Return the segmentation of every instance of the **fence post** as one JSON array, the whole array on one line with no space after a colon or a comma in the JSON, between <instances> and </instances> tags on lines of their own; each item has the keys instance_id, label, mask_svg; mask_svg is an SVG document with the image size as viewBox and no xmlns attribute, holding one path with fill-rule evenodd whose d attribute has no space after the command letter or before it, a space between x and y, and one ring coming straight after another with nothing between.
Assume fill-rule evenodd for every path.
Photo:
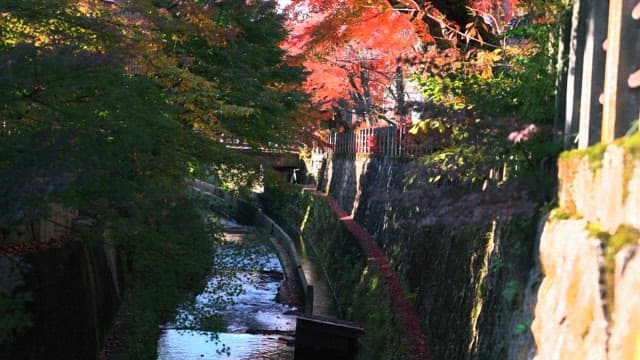
<instances>
[{"instance_id":1,"label":"fence post","mask_svg":"<svg viewBox=\"0 0 640 360\"><path fill-rule=\"evenodd\" d=\"M359 150L356 147L356 143L358 142L353 140L357 140L356 137L356 135L354 131L352 131L350 135L352 140L350 143L351 143L350 151L351 153L355 153Z\"/></svg>"},{"instance_id":2,"label":"fence post","mask_svg":"<svg viewBox=\"0 0 640 360\"><path fill-rule=\"evenodd\" d=\"M393 145L392 138L390 137L394 128L395 127L391 126L385 131L385 141L384 156L391 156L390 150L391 150Z\"/></svg>"},{"instance_id":3,"label":"fence post","mask_svg":"<svg viewBox=\"0 0 640 360\"><path fill-rule=\"evenodd\" d=\"M638 120L639 102L639 89L630 89L627 82L635 68L640 47L638 43L640 39L638 26L632 17L632 11L639 1L635 0L609 0L609 27L607 39L607 49L605 77L602 133L601 142L610 142L619 137L624 136L634 120Z\"/></svg>"},{"instance_id":4,"label":"fence post","mask_svg":"<svg viewBox=\"0 0 640 360\"><path fill-rule=\"evenodd\" d=\"M583 63L583 53L585 41L585 6L586 0L575 0L573 4L570 37L570 42L566 95L565 121L564 134L564 145L565 149L575 148L574 137L578 132L579 107L580 105L579 100L581 96Z\"/></svg>"},{"instance_id":5,"label":"fence post","mask_svg":"<svg viewBox=\"0 0 640 360\"><path fill-rule=\"evenodd\" d=\"M366 134L368 129L363 129L359 131L359 141L361 145L361 150L359 150L363 153L368 153L367 144L365 138L366 140Z\"/></svg>"},{"instance_id":6,"label":"fence post","mask_svg":"<svg viewBox=\"0 0 640 360\"><path fill-rule=\"evenodd\" d=\"M579 123L579 131L578 148L583 149L600 141L600 129L602 125L600 115L602 107L598 99L604 88L605 66L606 54L601 46L607 35L607 30L608 18L603 15L608 13L608 2L599 0L582 0L585 4L587 17L586 22L586 38L584 54L582 77L582 91L580 100Z\"/></svg>"}]
</instances>

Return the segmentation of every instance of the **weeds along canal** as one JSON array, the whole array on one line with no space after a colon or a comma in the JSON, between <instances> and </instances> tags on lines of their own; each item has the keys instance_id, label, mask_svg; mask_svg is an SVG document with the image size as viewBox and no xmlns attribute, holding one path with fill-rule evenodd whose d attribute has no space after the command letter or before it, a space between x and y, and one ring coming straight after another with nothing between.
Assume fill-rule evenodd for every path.
<instances>
[{"instance_id":1,"label":"weeds along canal","mask_svg":"<svg viewBox=\"0 0 640 360\"><path fill-rule=\"evenodd\" d=\"M271 245L267 235L262 235L252 227L243 226L229 220L219 220L224 228L224 241L216 250L213 256L211 273L204 291L178 309L178 315L174 322L163 325L158 344L158 360L210 359L293 359L293 338L296 324L295 307L279 302L278 292L284 276L283 269L276 252Z\"/></svg>"}]
</instances>

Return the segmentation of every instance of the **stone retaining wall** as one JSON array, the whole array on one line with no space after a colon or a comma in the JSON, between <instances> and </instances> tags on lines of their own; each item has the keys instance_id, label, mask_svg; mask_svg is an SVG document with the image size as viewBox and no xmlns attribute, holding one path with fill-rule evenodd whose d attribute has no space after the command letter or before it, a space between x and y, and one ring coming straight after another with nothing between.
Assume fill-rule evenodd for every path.
<instances>
[{"instance_id":1,"label":"stone retaining wall","mask_svg":"<svg viewBox=\"0 0 640 360\"><path fill-rule=\"evenodd\" d=\"M98 357L105 337L120 302L119 291L115 284L109 262L109 256L102 247L88 244L80 241L69 241L58 247L23 255L22 261L29 266L24 276L24 290L29 292L32 301L27 309L33 324L27 331L16 336L12 341L0 344L0 359L94 359Z\"/></svg>"},{"instance_id":2,"label":"stone retaining wall","mask_svg":"<svg viewBox=\"0 0 640 360\"><path fill-rule=\"evenodd\" d=\"M358 242L361 249L366 255L369 266L380 272L382 278L391 298L395 315L403 329L409 337L409 359L422 360L430 359L431 357L415 311L402 286L399 278L392 269L391 265L371 235L348 215L333 198L319 192L313 191L312 194L324 200L334 211L340 221Z\"/></svg>"},{"instance_id":3,"label":"stone retaining wall","mask_svg":"<svg viewBox=\"0 0 640 360\"><path fill-rule=\"evenodd\" d=\"M583 151L574 151L563 154L559 162L559 207L555 209L546 225L540 246L540 258L544 275L537 298L536 317L532 327L538 349L536 359L636 359L640 354L640 255L640 133L607 146L601 144Z\"/></svg>"},{"instance_id":4,"label":"stone retaining wall","mask_svg":"<svg viewBox=\"0 0 640 360\"><path fill-rule=\"evenodd\" d=\"M521 358L536 351L529 326L533 318L533 307L539 276L536 264L536 242L540 232L538 218L517 219L507 222L489 217L482 223L457 228L438 225L424 227L406 226L421 222L425 214L410 214L402 211L391 195L401 193L415 163L390 158L343 154L335 154L328 157L318 185L318 189L332 197L354 222L362 226L372 237L413 297L412 302L423 331L430 344L433 357L446 359L493 358Z\"/></svg>"}]
</instances>

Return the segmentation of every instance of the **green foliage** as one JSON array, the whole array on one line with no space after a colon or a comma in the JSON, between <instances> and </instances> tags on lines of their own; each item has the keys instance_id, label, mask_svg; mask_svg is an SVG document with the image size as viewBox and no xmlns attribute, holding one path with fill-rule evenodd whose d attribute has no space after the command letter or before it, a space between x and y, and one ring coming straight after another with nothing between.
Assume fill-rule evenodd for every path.
<instances>
[{"instance_id":1,"label":"green foliage","mask_svg":"<svg viewBox=\"0 0 640 360\"><path fill-rule=\"evenodd\" d=\"M357 359L408 359L408 351L402 330L393 315L394 311L389 295L385 287L381 286L382 280L375 271L365 268L360 279L355 291L355 303L350 309L350 317L357 321L363 321L368 329L377 329L373 331L367 331L360 339L360 347Z\"/></svg>"},{"instance_id":2,"label":"green foliage","mask_svg":"<svg viewBox=\"0 0 640 360\"><path fill-rule=\"evenodd\" d=\"M191 106L195 115L204 112L222 124L222 129L212 129L216 132L224 131L229 135L236 135L250 142L265 145L269 142L277 142L286 143L291 140L292 126L300 126L295 124L295 112L299 103L304 100L302 93L297 91L295 85L303 80L301 69L291 67L282 61L285 53L277 44L284 39L286 34L282 25L283 17L274 11L275 2L255 3L249 6L242 2L230 2L220 2L216 7L212 20L217 29L227 33L229 38L216 41L215 46L211 46L211 39L206 36L189 36L176 43L174 47L168 49L180 58L188 59L188 64L181 67L204 81L214 84L215 94L206 102L200 95L192 100L202 102L194 105L188 98L182 101ZM201 124L206 128L213 124ZM178 81L183 81L180 74ZM213 109L207 108L214 104Z\"/></svg>"},{"instance_id":3,"label":"green foliage","mask_svg":"<svg viewBox=\"0 0 640 360\"><path fill-rule=\"evenodd\" d=\"M31 294L24 289L24 280L21 273L25 271L27 266L19 258L0 254L0 319L0 344L11 341L14 336L27 329L32 325L32 321L31 317L26 311L27 306L32 302Z\"/></svg>"},{"instance_id":4,"label":"green foliage","mask_svg":"<svg viewBox=\"0 0 640 360\"><path fill-rule=\"evenodd\" d=\"M302 98L296 88L303 77L300 69L287 67L277 43L285 36L282 20L270 2L177 2L142 0L118 3L117 11L100 2L9 0L0 2L0 186L0 226L3 234L29 221L47 218L50 206L55 203L77 212L89 221L74 225L74 234L90 242L110 241L123 259L128 295L124 306L132 312L124 320L127 338L122 351L132 358L154 357L158 324L170 318L185 292L197 287L210 266L212 247L218 240L217 229L207 228L197 201L186 191L186 178L219 172L242 193L260 180L257 168L244 161L217 141L219 136L245 138L252 144L292 141L284 136L295 124L297 104ZM10 327L17 330L29 322L22 315L23 301L0 302L0 306L15 314Z\"/></svg>"},{"instance_id":5,"label":"green foliage","mask_svg":"<svg viewBox=\"0 0 640 360\"><path fill-rule=\"evenodd\" d=\"M518 116L526 123L549 124L553 120L555 88L555 75L548 70L553 67L554 53L546 49L553 27L535 24L517 27L505 33L505 37L511 42L519 42L523 44L509 45L504 48L491 51L475 51L468 54L469 59L452 60L454 65L447 69L436 68L437 74L420 74L413 77L426 99L432 103L449 107L456 110L469 108L482 115L495 117Z\"/></svg>"},{"instance_id":6,"label":"green foliage","mask_svg":"<svg viewBox=\"0 0 640 360\"><path fill-rule=\"evenodd\" d=\"M109 236L111 240L117 243L126 257L125 262L129 267L129 274L126 281L129 296L123 305L126 315L121 317L117 335L122 344L116 354L130 358L155 358L157 343L158 325L173 320L177 304L184 301L185 295L197 290L202 284L202 280L212 264L211 256L213 246L221 241L215 227L206 230L203 225L201 212L188 197L176 201L171 213L161 219L149 218L146 224L134 219L121 218L115 221Z\"/></svg>"},{"instance_id":7,"label":"green foliage","mask_svg":"<svg viewBox=\"0 0 640 360\"><path fill-rule=\"evenodd\" d=\"M553 197L555 177L551 174L557 157L563 145L553 137L552 124L554 116L555 77L553 73L556 43L552 41L555 25L523 24L505 33L502 48L492 49L448 49L440 53L426 54L422 73L414 75L413 80L419 87L426 101L421 111L422 120L414 122L411 132L416 142L423 144L422 166L414 168L408 176L403 194L398 194L400 207L410 213L419 208L432 219L420 222L427 226L435 223L466 224L498 218L507 219L519 214L529 216L537 212L536 207ZM465 203L464 210L454 204ZM473 214L469 214L468 208L474 208Z\"/></svg>"},{"instance_id":8,"label":"green foliage","mask_svg":"<svg viewBox=\"0 0 640 360\"><path fill-rule=\"evenodd\" d=\"M594 145L584 149L575 149L570 151L566 151L560 154L560 159L565 159L574 158L579 159L587 156L589 162L589 166L592 171L599 171L602 165L602 161L607 148L607 144L603 143L598 143Z\"/></svg>"},{"instance_id":9,"label":"green foliage","mask_svg":"<svg viewBox=\"0 0 640 360\"><path fill-rule=\"evenodd\" d=\"M640 230L630 225L623 224L619 226L615 233L612 235L608 233L599 238L605 243L604 254L604 272L605 284L607 291L607 309L609 316L612 314L615 297L615 255L626 245L638 244L640 240Z\"/></svg>"},{"instance_id":10,"label":"green foliage","mask_svg":"<svg viewBox=\"0 0 640 360\"><path fill-rule=\"evenodd\" d=\"M515 332L518 335L522 335L530 331L532 320L527 320L525 321L520 323L516 325Z\"/></svg>"},{"instance_id":11,"label":"green foliage","mask_svg":"<svg viewBox=\"0 0 640 360\"><path fill-rule=\"evenodd\" d=\"M614 254L618 252L624 245L629 244L633 244L640 240L640 230L637 229L630 225L622 225L616 230L615 234L609 237L607 243L608 252Z\"/></svg>"},{"instance_id":12,"label":"green foliage","mask_svg":"<svg viewBox=\"0 0 640 360\"><path fill-rule=\"evenodd\" d=\"M178 328L193 329L204 331L218 332L226 330L226 325L219 313L228 305L233 303L233 298L244 293L243 283L237 276L237 270L252 272L260 271L265 268L265 260L273 251L267 235L248 234L238 241L223 241L216 244L212 262L215 266L210 273L207 285L199 294L207 297L206 304L198 303L194 297L182 303L175 323Z\"/></svg>"},{"instance_id":13,"label":"green foliage","mask_svg":"<svg viewBox=\"0 0 640 360\"><path fill-rule=\"evenodd\" d=\"M519 281L515 280L512 280L507 283L501 294L505 301L510 304L519 296L520 292L521 285Z\"/></svg>"},{"instance_id":14,"label":"green foliage","mask_svg":"<svg viewBox=\"0 0 640 360\"><path fill-rule=\"evenodd\" d=\"M636 158L640 157L640 132L635 133L624 138L623 137L622 143L623 147L632 154L633 157ZM638 121L636 121L637 125Z\"/></svg>"},{"instance_id":15,"label":"green foliage","mask_svg":"<svg viewBox=\"0 0 640 360\"><path fill-rule=\"evenodd\" d=\"M586 228L589 235L592 238L598 239L604 242L607 242L611 236L612 235L608 232L601 229L601 224L598 222L591 222L587 224Z\"/></svg>"},{"instance_id":16,"label":"green foliage","mask_svg":"<svg viewBox=\"0 0 640 360\"><path fill-rule=\"evenodd\" d=\"M549 218L551 220L566 220L571 219L574 215L562 208L558 207L553 209L550 213Z\"/></svg>"}]
</instances>

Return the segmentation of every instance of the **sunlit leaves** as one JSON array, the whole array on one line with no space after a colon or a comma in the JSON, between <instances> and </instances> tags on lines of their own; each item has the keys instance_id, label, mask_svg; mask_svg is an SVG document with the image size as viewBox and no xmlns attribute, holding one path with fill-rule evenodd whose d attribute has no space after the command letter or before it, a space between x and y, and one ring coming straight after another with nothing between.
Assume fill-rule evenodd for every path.
<instances>
[{"instance_id":1,"label":"sunlit leaves","mask_svg":"<svg viewBox=\"0 0 640 360\"><path fill-rule=\"evenodd\" d=\"M340 102L346 101L360 113L371 112L372 104L381 105L383 95L396 71L399 57L414 55L418 38L414 32L408 18L395 11L386 3L379 1L368 1L353 0L320 2L308 1L294 1L290 7L295 12L289 19L292 32L285 44L291 54L304 59L304 65L310 73L304 88L311 96L316 108L325 110L334 107L341 107ZM294 15L296 10L304 9L308 10L304 17Z\"/></svg>"},{"instance_id":2,"label":"sunlit leaves","mask_svg":"<svg viewBox=\"0 0 640 360\"><path fill-rule=\"evenodd\" d=\"M103 49L103 47L97 40L97 35L92 29L88 29L69 22L64 17L60 18L54 18L33 22L15 15L9 12L0 14L0 50L5 50L10 49L20 44L32 44L38 47L54 48L54 46L71 45L79 45L83 50L96 51Z\"/></svg>"},{"instance_id":3,"label":"sunlit leaves","mask_svg":"<svg viewBox=\"0 0 640 360\"><path fill-rule=\"evenodd\" d=\"M295 88L301 77L301 72L284 64L278 43L284 36L281 19L268 3L238 3L212 4L187 1L163 4L144 0L134 1L107 8L100 2L80 2L52 0L44 2L8 1L0 5L2 39L0 47L0 113L3 154L0 170L34 171L48 175L41 179L47 191L66 192L73 183L86 185L92 178L106 176L114 170L116 179L163 174L179 180L187 164L210 160L215 143L205 143L202 135L215 140L220 136L247 138L254 143L266 143L275 139L290 140L298 103L302 98ZM67 203L92 198L97 195L66 193ZM40 198L44 193L31 191L15 191L27 197ZM37 159L44 154L42 163L27 160L30 156ZM27 206L24 201L9 201L18 206ZM173 151L170 157L158 156L165 151ZM185 161L196 154L201 158ZM58 166L53 172L47 164ZM7 186L23 186L17 182Z\"/></svg>"},{"instance_id":4,"label":"sunlit leaves","mask_svg":"<svg viewBox=\"0 0 640 360\"><path fill-rule=\"evenodd\" d=\"M73 234L91 241L106 241L116 245L128 272L126 284L135 295L147 328L155 329L161 315L169 313L187 287L196 285L210 265L211 240L216 234L205 234L201 215L185 190L185 178L206 173L212 164L232 170L239 157L216 141L221 136L249 139L251 144L265 144L278 140L292 142L299 127L295 111L303 98L297 88L302 76L300 69L286 65L278 42L284 38L282 21L270 2L137 0L112 2L92 0L2 0L0 6L0 241L25 223L47 217L51 202L76 211L89 221L77 225ZM247 171L229 182L250 174L251 181L236 183L248 187L256 181L257 167L243 161ZM132 342L136 348L153 336L136 337L138 329L134 329ZM8 325L15 330L27 322L24 318L10 318ZM20 299L12 299L7 306L21 306ZM8 331L1 325L0 338Z\"/></svg>"}]
</instances>

